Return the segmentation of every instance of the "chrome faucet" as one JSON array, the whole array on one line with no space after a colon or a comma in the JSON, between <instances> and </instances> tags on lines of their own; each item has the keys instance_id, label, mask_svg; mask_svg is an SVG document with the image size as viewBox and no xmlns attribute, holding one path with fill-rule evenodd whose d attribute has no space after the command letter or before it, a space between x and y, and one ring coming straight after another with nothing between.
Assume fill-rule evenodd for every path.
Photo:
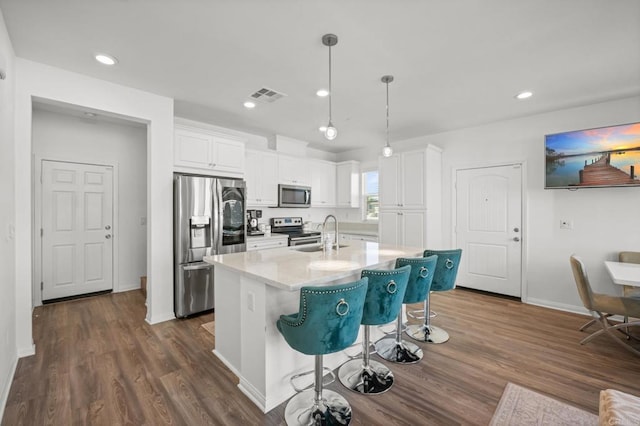
<instances>
[{"instance_id":1,"label":"chrome faucet","mask_svg":"<svg viewBox=\"0 0 640 426\"><path fill-rule=\"evenodd\" d=\"M324 251L326 246L325 242L326 238L326 232L325 230L328 219L332 217L335 223L335 228L334 243L336 251L339 249L338 226L338 222L335 216L330 214L331 215L327 215L323 223L322 228L322 235L321 233L323 251Z\"/></svg>"}]
</instances>

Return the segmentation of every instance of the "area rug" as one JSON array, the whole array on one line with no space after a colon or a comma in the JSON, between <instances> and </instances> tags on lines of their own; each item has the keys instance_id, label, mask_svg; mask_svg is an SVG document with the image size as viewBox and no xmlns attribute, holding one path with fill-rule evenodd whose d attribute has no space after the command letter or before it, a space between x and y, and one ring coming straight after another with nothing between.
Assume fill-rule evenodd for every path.
<instances>
[{"instance_id":1,"label":"area rug","mask_svg":"<svg viewBox=\"0 0 640 426\"><path fill-rule=\"evenodd\" d=\"M555 426L598 425L598 416L523 387L508 382L490 424L492 426L551 425Z\"/></svg>"},{"instance_id":2,"label":"area rug","mask_svg":"<svg viewBox=\"0 0 640 426\"><path fill-rule=\"evenodd\" d=\"M201 325L203 328L211 334L215 336L215 321L210 321L212 322L208 322Z\"/></svg>"}]
</instances>

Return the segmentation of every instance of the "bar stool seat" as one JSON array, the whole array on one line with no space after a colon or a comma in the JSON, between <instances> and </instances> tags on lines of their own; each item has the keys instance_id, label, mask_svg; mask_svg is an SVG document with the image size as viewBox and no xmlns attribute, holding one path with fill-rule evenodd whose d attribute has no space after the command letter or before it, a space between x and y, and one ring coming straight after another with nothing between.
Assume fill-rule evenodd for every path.
<instances>
[{"instance_id":1,"label":"bar stool seat","mask_svg":"<svg viewBox=\"0 0 640 426\"><path fill-rule=\"evenodd\" d=\"M448 291L454 288L461 257L462 249L444 250L432 250L426 249L423 254L425 257L437 255L438 259L436 266L431 287L431 292ZM407 327L405 333L412 339L427 343L443 343L449 340L449 335L444 329L435 326L431 324L430 306L430 299L428 296L424 302L424 310L419 310L408 312L408 316L418 319L423 319L424 323L420 325L414 325Z\"/></svg>"},{"instance_id":2,"label":"bar stool seat","mask_svg":"<svg viewBox=\"0 0 640 426\"><path fill-rule=\"evenodd\" d=\"M350 346L357 338L362 316L368 281L366 277L357 281L340 285L317 287L301 287L299 313L287 315L281 315L276 324L278 329L290 346L295 350L302 353L315 356L315 372L314 389L300 392L290 399L285 409L285 420L288 425L342 425L349 424L351 417L351 408L346 399L336 392L328 390L323 391L323 355L340 351Z\"/></svg>"},{"instance_id":3,"label":"bar stool seat","mask_svg":"<svg viewBox=\"0 0 640 426\"><path fill-rule=\"evenodd\" d=\"M408 304L422 302L428 297L432 279L433 279L437 256L429 256L431 257L411 258L398 258L396 261L396 268L407 265L411 266L411 270L404 298L403 299L403 304ZM421 348L413 343L402 340L402 315L400 311L397 320L395 336L382 338L376 342L375 347L379 356L388 361L399 363L415 363L421 360L423 356L423 352Z\"/></svg>"},{"instance_id":4,"label":"bar stool seat","mask_svg":"<svg viewBox=\"0 0 640 426\"><path fill-rule=\"evenodd\" d=\"M385 392L393 386L394 376L390 369L382 363L371 360L369 351L370 343L370 326L385 324L394 320L398 315L402 306L402 302L405 294L411 268L407 265L393 270L363 270L360 276L368 278L368 286L361 323L364 327L364 337L362 343L362 358L358 358L347 361L338 369L338 377L341 383L350 390L363 394L377 394Z\"/></svg>"}]
</instances>

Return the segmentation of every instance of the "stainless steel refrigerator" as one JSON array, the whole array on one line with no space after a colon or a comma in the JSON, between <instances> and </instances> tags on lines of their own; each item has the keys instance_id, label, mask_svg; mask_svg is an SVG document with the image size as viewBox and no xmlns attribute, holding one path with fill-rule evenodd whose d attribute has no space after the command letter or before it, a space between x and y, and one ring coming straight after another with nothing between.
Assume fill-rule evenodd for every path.
<instances>
[{"instance_id":1,"label":"stainless steel refrigerator","mask_svg":"<svg viewBox=\"0 0 640 426\"><path fill-rule=\"evenodd\" d=\"M246 251L245 184L243 180L181 174L174 174L174 311L178 318L213 309L214 305L214 281L213 266L203 261L204 256Z\"/></svg>"}]
</instances>

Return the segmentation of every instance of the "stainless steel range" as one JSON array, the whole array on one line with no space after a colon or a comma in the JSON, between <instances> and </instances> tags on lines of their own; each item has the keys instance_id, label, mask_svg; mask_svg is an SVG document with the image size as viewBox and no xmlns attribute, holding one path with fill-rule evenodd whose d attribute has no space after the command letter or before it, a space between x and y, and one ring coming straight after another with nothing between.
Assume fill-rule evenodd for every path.
<instances>
[{"instance_id":1,"label":"stainless steel range","mask_svg":"<svg viewBox=\"0 0 640 426\"><path fill-rule=\"evenodd\" d=\"M304 231L302 217L280 217L270 219L271 225L271 233L278 233L287 234L289 237L289 246L294 246L308 244L319 244L321 241L321 233L316 231Z\"/></svg>"}]
</instances>

